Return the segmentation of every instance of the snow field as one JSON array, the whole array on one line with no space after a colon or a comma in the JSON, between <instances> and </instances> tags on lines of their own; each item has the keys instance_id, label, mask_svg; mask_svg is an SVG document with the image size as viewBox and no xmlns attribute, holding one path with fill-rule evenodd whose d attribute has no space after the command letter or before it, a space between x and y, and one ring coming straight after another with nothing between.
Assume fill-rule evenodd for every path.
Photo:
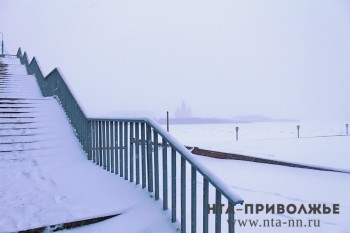
<instances>
[{"instance_id":1,"label":"snow field","mask_svg":"<svg viewBox=\"0 0 350 233\"><path fill-rule=\"evenodd\" d=\"M298 206L312 204L326 204L330 206L334 204L340 204L340 214L321 215L289 214L277 215L263 213L250 215L240 211L237 212L236 218L241 220L248 219L263 221L265 219L279 219L285 222L291 219L307 221L311 219L320 220L320 227L308 227L296 228L283 226L279 227L240 227L236 225L236 232L306 232L322 232L327 233L332 232L350 232L349 218L350 214L350 174L319 171L239 161L215 159L201 156L197 156L199 160L231 186L244 200L246 204L294 204ZM184 144L219 151L238 153L272 159L276 159L340 169L349 170L349 136L331 136L335 135L345 135L345 124L330 124L322 127L318 124L309 125L298 122L294 123L264 123L240 124L240 140L235 142L235 125L171 125L171 133L181 140ZM301 124L303 138L296 138L296 124ZM214 198L214 191L209 194ZM213 198L210 203L215 203Z\"/></svg>"},{"instance_id":2,"label":"snow field","mask_svg":"<svg viewBox=\"0 0 350 233\"><path fill-rule=\"evenodd\" d=\"M345 127L345 122L274 122L270 123L256 123L207 125L171 125L171 133L186 145L193 146L197 146L204 149L231 153L235 153L270 159L336 169L350 172L350 159L349 155L350 149L350 136L346 136ZM239 140L235 141L235 127L239 126ZM297 138L297 125L301 126L300 130L301 138Z\"/></svg>"}]
</instances>

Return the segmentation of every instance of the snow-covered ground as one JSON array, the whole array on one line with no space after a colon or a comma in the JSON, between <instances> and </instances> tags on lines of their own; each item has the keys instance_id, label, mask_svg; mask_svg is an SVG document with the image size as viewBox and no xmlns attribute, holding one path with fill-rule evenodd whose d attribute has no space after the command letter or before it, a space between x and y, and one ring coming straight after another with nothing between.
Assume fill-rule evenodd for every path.
<instances>
[{"instance_id":1,"label":"snow-covered ground","mask_svg":"<svg viewBox=\"0 0 350 233\"><path fill-rule=\"evenodd\" d=\"M309 122L273 122L271 123L248 123L240 124L186 125L171 125L171 133L179 139L183 143L190 146L197 146L201 148L206 149L224 152L229 152L266 158L313 165L350 171L350 136L346 136L346 122L325 122L321 123ZM236 142L236 132L235 127L239 127L239 140ZM297 125L300 125L300 138L297 138Z\"/></svg>"},{"instance_id":2,"label":"snow-covered ground","mask_svg":"<svg viewBox=\"0 0 350 233\"><path fill-rule=\"evenodd\" d=\"M139 187L103 170L87 160L62 109L54 98L43 98L33 76L28 76L24 67L20 65L18 60L0 58L3 63L13 63L9 67L9 72L16 75L7 77L7 85L1 87L0 100L1 107L0 124L0 232L14 232L27 229L101 216L113 213L121 213L122 215L101 223L74 230L88 232L160 232L175 232L175 227L171 223L167 212L162 211L161 205L150 198L148 193ZM0 76L0 81L6 78Z\"/></svg>"},{"instance_id":3,"label":"snow-covered ground","mask_svg":"<svg viewBox=\"0 0 350 233\"><path fill-rule=\"evenodd\" d=\"M258 227L236 227L237 232L301 232L305 233L316 232L332 233L341 232L350 232L350 174L317 171L311 170L239 161L215 159L197 156L206 166L230 184L239 195L244 198L246 204L294 204L298 206L312 204L340 204L340 214L293 215L289 214L277 215L268 214L250 215L238 211L236 218L242 220L248 219L253 220L260 219ZM335 168L350 171L350 137L337 135L345 135L345 124L319 124L303 122L290 123L258 123L234 125L171 125L170 132L185 144L218 151L233 152L266 158L283 160ZM284 222L294 219L301 219L306 223L309 219L320 220L320 227L289 227L285 225L281 227L259 227L267 219L279 219ZM235 141L235 126L239 126L239 141ZM301 138L297 138L296 124L301 126ZM211 195L211 204L215 203L214 195Z\"/></svg>"},{"instance_id":4,"label":"snow-covered ground","mask_svg":"<svg viewBox=\"0 0 350 233\"><path fill-rule=\"evenodd\" d=\"M21 116L17 119L1 118L0 127L0 232L12 232L47 225L83 219L113 213L123 213L121 216L96 224L72 230L70 232L111 232L116 230L124 232L174 232L176 227L170 223L170 219L167 212L162 212L161 205L150 198L148 193L116 176L105 171L89 162L83 153L61 108L53 98L43 98L32 76L24 76L25 69L13 60L1 59L13 63L10 70L16 74L8 85L12 87L2 90L1 98L27 98L19 100L7 100L1 107L19 107L27 110L14 113L3 113L2 117ZM237 210L236 220L259 220L258 227L236 225L236 232L258 232L269 233L273 232L304 233L316 232L329 233L350 233L350 174L326 172L230 160L223 160L194 156L206 166L222 178L245 200L245 204L293 204L299 206L313 204L340 204L340 214L247 214ZM348 154L350 137L345 136L345 123L315 125L305 122L293 123L264 123L232 125L171 125L171 133L184 144L208 149L245 154L262 157L316 165L346 170L350 170ZM279 227L259 227L266 219L285 222L295 219L320 221L320 227L290 227L283 225ZM201 224L201 201L202 180L199 176L197 180L198 200L198 224ZM214 232L214 215L210 214L209 232ZM210 188L210 204L214 204L215 190ZM296 124L301 125L301 138L297 139ZM239 141L235 141L235 126L239 126ZM223 214L222 221L226 221L227 215ZM188 209L188 231L190 214ZM187 189L189 199L191 190ZM223 231L228 226L223 224ZM23 124L25 120L32 123ZM187 175L188 188L190 180Z\"/></svg>"},{"instance_id":5,"label":"snow-covered ground","mask_svg":"<svg viewBox=\"0 0 350 233\"><path fill-rule=\"evenodd\" d=\"M340 214L290 214L286 213L282 214L267 214L263 211L258 214L247 214L244 212L245 206L236 208L236 220L244 221L247 220L259 221L257 227L249 226L249 222L245 228L236 223L236 232L279 233L317 233L350 233L350 175L331 172L326 172L262 164L239 161L212 159L214 158L201 157L200 159L205 165L231 185L235 192L244 198L245 205L250 204L276 205L281 204L288 205L293 204L299 207L303 204L308 207L309 204L325 204L330 207L334 204L339 204ZM301 219L303 222L301 227L289 227L288 225L276 226L277 221L286 222ZM272 219L275 221L275 227L272 227L270 221L270 227L264 226L263 221ZM312 225L308 228L308 220L319 220L319 228ZM211 205L215 203L214 191L212 191L210 201ZM224 215L222 220L227 219L227 215ZM241 207L244 211L237 211ZM213 219L211 223L212 230L213 228Z\"/></svg>"}]
</instances>

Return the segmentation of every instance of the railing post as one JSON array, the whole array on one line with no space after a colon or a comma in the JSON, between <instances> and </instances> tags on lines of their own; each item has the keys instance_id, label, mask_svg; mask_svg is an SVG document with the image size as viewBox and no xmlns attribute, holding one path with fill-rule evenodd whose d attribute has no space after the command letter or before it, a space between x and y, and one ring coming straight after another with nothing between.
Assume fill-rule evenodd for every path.
<instances>
[{"instance_id":1,"label":"railing post","mask_svg":"<svg viewBox=\"0 0 350 233\"><path fill-rule=\"evenodd\" d=\"M146 128L147 146L147 168L148 190L149 192L153 192L153 170L152 153L152 142L151 131L151 127L147 124Z\"/></svg>"},{"instance_id":2,"label":"railing post","mask_svg":"<svg viewBox=\"0 0 350 233\"><path fill-rule=\"evenodd\" d=\"M88 152L88 160L92 160L93 156L93 133L94 135L92 121L88 120L87 121L87 146L86 148Z\"/></svg>"},{"instance_id":3,"label":"railing post","mask_svg":"<svg viewBox=\"0 0 350 233\"><path fill-rule=\"evenodd\" d=\"M182 155L181 157L181 231L182 233L186 233L186 160Z\"/></svg>"},{"instance_id":4,"label":"railing post","mask_svg":"<svg viewBox=\"0 0 350 233\"><path fill-rule=\"evenodd\" d=\"M196 200L197 193L197 189L196 174L196 170L192 165L191 167L191 233L196 233L196 229L197 225L196 222L197 218L196 213L197 215L197 198Z\"/></svg>"},{"instance_id":5,"label":"railing post","mask_svg":"<svg viewBox=\"0 0 350 233\"><path fill-rule=\"evenodd\" d=\"M110 121L106 121L106 144L107 150L106 148L107 154L106 152L107 160L107 171L111 171L111 159L110 146L111 148L110 141Z\"/></svg>"},{"instance_id":6,"label":"railing post","mask_svg":"<svg viewBox=\"0 0 350 233\"><path fill-rule=\"evenodd\" d=\"M145 188L146 186L146 151L145 146L146 148L145 141L145 123L141 123L141 153L142 171L142 188Z\"/></svg>"},{"instance_id":7,"label":"railing post","mask_svg":"<svg viewBox=\"0 0 350 233\"><path fill-rule=\"evenodd\" d=\"M114 121L114 150L115 164L114 168L115 174L119 174L119 146L120 146L118 142L119 137L118 136L119 129L118 126L118 121Z\"/></svg>"},{"instance_id":8,"label":"railing post","mask_svg":"<svg viewBox=\"0 0 350 233\"><path fill-rule=\"evenodd\" d=\"M167 210L168 208L168 171L167 166L168 168L167 159L167 142L163 137L162 139L162 159L163 177L163 210Z\"/></svg>"},{"instance_id":9,"label":"railing post","mask_svg":"<svg viewBox=\"0 0 350 233\"><path fill-rule=\"evenodd\" d=\"M134 136L134 123L132 122L130 122L130 134L129 132L130 140L130 150L129 148L130 154L130 182L133 182L134 180L134 145L135 141Z\"/></svg>"},{"instance_id":10,"label":"railing post","mask_svg":"<svg viewBox=\"0 0 350 233\"><path fill-rule=\"evenodd\" d=\"M96 163L96 147L97 149L96 142L96 133L97 135L96 131L95 124L96 121L92 120L91 123L91 137L92 139L91 146L92 144L91 149L91 154L93 163Z\"/></svg>"},{"instance_id":11,"label":"railing post","mask_svg":"<svg viewBox=\"0 0 350 233\"><path fill-rule=\"evenodd\" d=\"M158 134L154 129L153 133L154 143L154 161L155 179L155 200L158 200L159 198L159 149L158 138Z\"/></svg>"},{"instance_id":12,"label":"railing post","mask_svg":"<svg viewBox=\"0 0 350 233\"><path fill-rule=\"evenodd\" d=\"M103 151L102 149L103 153L103 158L102 162L104 170L105 169L107 169L107 155L106 151L107 153L106 146L106 121L102 121L102 143Z\"/></svg>"},{"instance_id":13,"label":"railing post","mask_svg":"<svg viewBox=\"0 0 350 233\"><path fill-rule=\"evenodd\" d=\"M172 222L176 222L176 151L172 146L171 149L171 173L172 173L171 177L172 193Z\"/></svg>"},{"instance_id":14,"label":"railing post","mask_svg":"<svg viewBox=\"0 0 350 233\"><path fill-rule=\"evenodd\" d=\"M111 173L115 174L115 133L114 129L115 131L115 126L114 121L110 121L110 148L111 146L110 150L111 162Z\"/></svg>"},{"instance_id":15,"label":"railing post","mask_svg":"<svg viewBox=\"0 0 350 233\"><path fill-rule=\"evenodd\" d=\"M236 232L235 231L234 226L234 206L229 200L228 202L228 209L230 209L229 213L228 214L228 227L229 231L227 232L232 233Z\"/></svg>"},{"instance_id":16,"label":"railing post","mask_svg":"<svg viewBox=\"0 0 350 233\"><path fill-rule=\"evenodd\" d=\"M222 209L221 200L221 194L216 188L216 194L215 211L215 233L221 233L221 213Z\"/></svg>"},{"instance_id":17,"label":"railing post","mask_svg":"<svg viewBox=\"0 0 350 233\"><path fill-rule=\"evenodd\" d=\"M124 179L127 180L128 180L129 176L128 175L128 122L124 122Z\"/></svg>"},{"instance_id":18,"label":"railing post","mask_svg":"<svg viewBox=\"0 0 350 233\"><path fill-rule=\"evenodd\" d=\"M135 150L136 156L135 154L136 160L135 158L136 168L136 184L138 185L140 182L140 154L139 137L139 125L138 121L135 125Z\"/></svg>"},{"instance_id":19,"label":"railing post","mask_svg":"<svg viewBox=\"0 0 350 233\"><path fill-rule=\"evenodd\" d=\"M99 146L98 151L98 155L97 164L100 166L102 166L102 121L98 121L98 132L99 136L98 134L99 143L98 148Z\"/></svg>"},{"instance_id":20,"label":"railing post","mask_svg":"<svg viewBox=\"0 0 350 233\"><path fill-rule=\"evenodd\" d=\"M119 122L119 169L120 177L123 177L123 147L124 143L123 145L123 122Z\"/></svg>"},{"instance_id":21,"label":"railing post","mask_svg":"<svg viewBox=\"0 0 350 233\"><path fill-rule=\"evenodd\" d=\"M209 211L208 213L209 197L209 184L208 180L204 177L203 178L203 233L208 233L208 217Z\"/></svg>"}]
</instances>

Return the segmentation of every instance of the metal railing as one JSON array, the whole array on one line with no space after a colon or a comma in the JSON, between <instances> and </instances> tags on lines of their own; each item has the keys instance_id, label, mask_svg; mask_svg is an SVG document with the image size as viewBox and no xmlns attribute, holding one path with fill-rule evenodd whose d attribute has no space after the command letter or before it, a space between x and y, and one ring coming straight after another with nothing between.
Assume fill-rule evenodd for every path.
<instances>
[{"instance_id":1,"label":"metal railing","mask_svg":"<svg viewBox=\"0 0 350 233\"><path fill-rule=\"evenodd\" d=\"M125 179L135 183L148 191L155 200L161 199L164 211L169 209L172 222L179 222L181 232L215 232L220 232L224 231L234 233L234 212L230 211L226 216L222 213L222 204L227 204L230 210L237 204L242 204L243 200L234 193L232 189L209 170L188 150L153 120L146 118L130 118L126 119L108 118L90 118L86 116L72 93L57 68L44 77L35 57L29 64L27 54L18 49L17 56L26 67L29 74L35 75L43 95L48 96L57 96L59 101L66 113L86 154L88 159L112 173L117 174ZM215 202L214 215L209 215L210 199Z\"/></svg>"}]
</instances>

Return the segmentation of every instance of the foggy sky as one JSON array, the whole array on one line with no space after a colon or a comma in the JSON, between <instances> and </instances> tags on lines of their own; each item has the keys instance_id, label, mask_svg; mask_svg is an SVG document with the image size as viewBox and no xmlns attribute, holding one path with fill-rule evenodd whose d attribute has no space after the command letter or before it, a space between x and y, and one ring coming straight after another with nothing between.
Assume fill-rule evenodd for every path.
<instances>
[{"instance_id":1,"label":"foggy sky","mask_svg":"<svg viewBox=\"0 0 350 233\"><path fill-rule=\"evenodd\" d=\"M173 112L184 100L191 108L194 116L209 117L226 117L259 114L275 118L288 118L312 120L350 120L350 2L345 0L214 0L150 0L146 1L94 0L0 0L0 31L4 32L5 45L10 53L16 53L19 46L31 56L36 56L46 75L56 66L61 69L73 91L89 114L108 115L128 112L161 116L167 111Z\"/></svg>"}]
</instances>

